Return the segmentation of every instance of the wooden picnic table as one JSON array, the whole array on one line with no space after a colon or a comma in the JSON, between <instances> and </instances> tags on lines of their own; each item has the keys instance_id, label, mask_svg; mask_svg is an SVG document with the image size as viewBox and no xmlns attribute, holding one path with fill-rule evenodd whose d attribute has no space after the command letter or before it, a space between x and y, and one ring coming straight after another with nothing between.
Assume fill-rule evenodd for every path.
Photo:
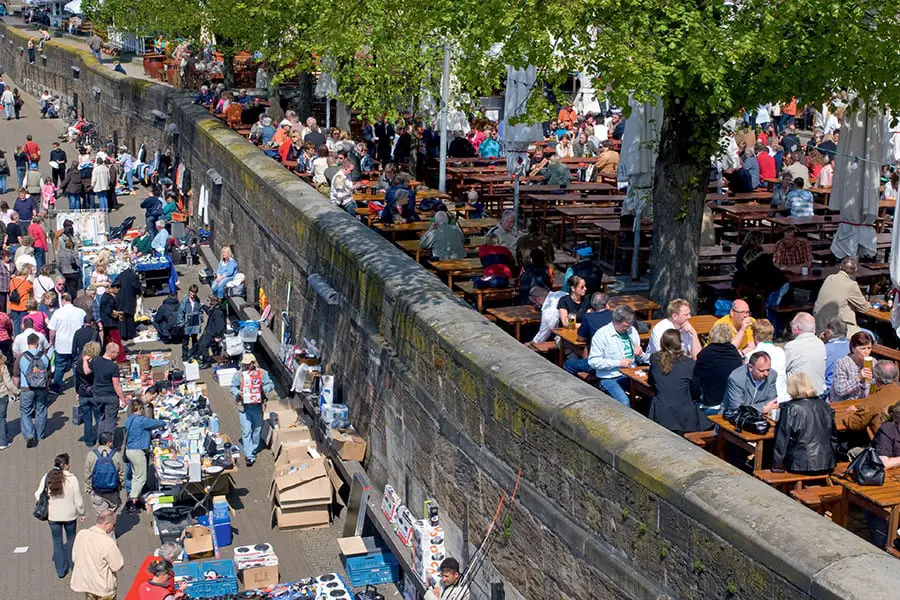
<instances>
[{"instance_id":1,"label":"wooden picnic table","mask_svg":"<svg viewBox=\"0 0 900 600\"><path fill-rule=\"evenodd\" d=\"M453 276L477 275L482 271L483 266L479 258L465 258L459 259L436 261L429 262L430 266L440 274L446 275L448 287L453 288Z\"/></svg>"},{"instance_id":2,"label":"wooden picnic table","mask_svg":"<svg viewBox=\"0 0 900 600\"><path fill-rule=\"evenodd\" d=\"M713 326L718 319L715 315L693 315L689 321L699 336L703 336L708 335ZM650 333L653 327L663 319L650 319L645 321L649 327L648 332L639 334L641 342L647 342L650 337Z\"/></svg>"},{"instance_id":3,"label":"wooden picnic table","mask_svg":"<svg viewBox=\"0 0 900 600\"><path fill-rule=\"evenodd\" d=\"M474 299L476 303L476 307L479 313L484 313L484 303L487 301L502 300L512 300L517 296L519 292L517 287L500 288L486 288L480 289L474 287L474 282L470 281L459 281L454 283L453 288L463 293L464 297L468 299Z\"/></svg>"},{"instance_id":4,"label":"wooden picnic table","mask_svg":"<svg viewBox=\"0 0 900 600\"><path fill-rule=\"evenodd\" d=\"M637 367L620 368L619 371L629 379L630 395L633 400L640 396L652 399L656 393L655 388L649 382L649 367L645 366L635 366Z\"/></svg>"},{"instance_id":5,"label":"wooden picnic table","mask_svg":"<svg viewBox=\"0 0 900 600\"><path fill-rule=\"evenodd\" d=\"M873 307L861 314L865 316L872 318L880 322L891 323L891 312L879 310Z\"/></svg>"},{"instance_id":6,"label":"wooden picnic table","mask_svg":"<svg viewBox=\"0 0 900 600\"><path fill-rule=\"evenodd\" d=\"M409 232L418 233L427 231L431 225L429 221L418 221L410 223L402 223L387 225L377 222L372 224L372 227L380 231L390 233L392 241L395 241L397 233ZM494 226L499 222L494 218L482 218L480 219L459 219L458 224L464 233L475 233Z\"/></svg>"},{"instance_id":7,"label":"wooden picnic table","mask_svg":"<svg viewBox=\"0 0 900 600\"><path fill-rule=\"evenodd\" d=\"M834 265L830 266L823 266L810 269L807 275L801 275L801 266L784 267L781 269L788 281L793 285L811 284L823 282L829 276L835 273L840 269L840 265ZM876 278L882 276L882 273L870 269L861 265L858 269L855 275L857 280Z\"/></svg>"},{"instance_id":8,"label":"wooden picnic table","mask_svg":"<svg viewBox=\"0 0 900 600\"><path fill-rule=\"evenodd\" d=\"M558 242L559 246L563 246L565 242L566 225L567 221L571 221L573 230L573 243L577 244L578 240L578 225L579 219L589 218L595 220L611 219L616 221L620 218L621 207L556 207L554 212L558 212L562 217L561 227L559 229L559 238Z\"/></svg>"},{"instance_id":9,"label":"wooden picnic table","mask_svg":"<svg viewBox=\"0 0 900 600\"><path fill-rule=\"evenodd\" d=\"M521 328L524 326L536 325L540 323L541 319L541 311L531 304L514 306L487 309L485 313L494 317L497 321L513 328L515 338L521 342Z\"/></svg>"},{"instance_id":10,"label":"wooden picnic table","mask_svg":"<svg viewBox=\"0 0 900 600\"><path fill-rule=\"evenodd\" d=\"M576 328L571 327L567 328L560 327L552 329L552 333L560 338L562 348L558 355L558 364L562 368L566 355L569 351L580 356L586 356L586 350L587 340L579 336Z\"/></svg>"},{"instance_id":11,"label":"wooden picnic table","mask_svg":"<svg viewBox=\"0 0 900 600\"><path fill-rule=\"evenodd\" d=\"M612 269L614 274L617 274L616 267L620 238L624 234L633 234L634 229L631 224L625 225L619 220L597 222L598 227L599 247L598 257L602 261L605 257L609 257L608 266ZM643 222L640 227L640 232L643 234L652 232L653 228L653 223L649 222ZM608 247L610 251L608 254L603 252Z\"/></svg>"},{"instance_id":12,"label":"wooden picnic table","mask_svg":"<svg viewBox=\"0 0 900 600\"><path fill-rule=\"evenodd\" d=\"M831 481L842 488L841 507L837 514L833 515L833 520L842 527L847 527L850 503L856 505L882 519L887 520L887 543L884 549L895 556L900 556L900 552L895 549L894 543L898 536L897 530L900 523L900 469L894 468L885 470L885 480L882 486L863 486L837 472L831 476Z\"/></svg>"},{"instance_id":13,"label":"wooden picnic table","mask_svg":"<svg viewBox=\"0 0 900 600\"><path fill-rule=\"evenodd\" d=\"M767 433L760 435L745 431L737 432L734 425L725 419L721 414L707 416L709 420L719 427L716 439L716 454L725 461L726 457L726 443L732 444L746 452L754 454L754 472L762 470L763 466L764 445L766 441L774 440L775 434L775 423L770 420L770 427Z\"/></svg>"},{"instance_id":14,"label":"wooden picnic table","mask_svg":"<svg viewBox=\"0 0 900 600\"><path fill-rule=\"evenodd\" d=\"M430 250L425 250L421 248L419 239L414 239L410 240L398 240L393 243L405 252L413 256L416 262L421 262L421 257L423 252L428 252L430 255Z\"/></svg>"}]
</instances>

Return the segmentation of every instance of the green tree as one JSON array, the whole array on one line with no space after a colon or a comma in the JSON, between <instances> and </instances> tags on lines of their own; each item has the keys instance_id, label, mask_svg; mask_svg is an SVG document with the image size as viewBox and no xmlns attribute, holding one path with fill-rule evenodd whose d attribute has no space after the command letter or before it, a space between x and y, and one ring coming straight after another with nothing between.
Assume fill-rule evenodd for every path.
<instances>
[{"instance_id":1,"label":"green tree","mask_svg":"<svg viewBox=\"0 0 900 600\"><path fill-rule=\"evenodd\" d=\"M282 0L253 3L229 0L220 3L107 0L98 10L115 15L117 25L145 23L165 32L204 24L211 32L224 32L234 45L260 49L279 70L276 76L319 69L320 57L328 56L344 102L369 114L393 113L426 91L438 99L440 64L445 44L451 47L459 88L474 97L499 88L508 66L536 65L542 85L557 89L571 71L599 73L602 83L611 86L611 101L624 106L631 91L639 101L660 97L665 113L656 168L652 204L655 224L651 260L651 297L662 302L677 296L695 299L700 227L711 156L717 152L720 125L743 108L797 96L803 103L821 104L839 87L854 90L869 107L900 106L900 73L894 64L900 42L900 0L840 2L836 0L735 0L731 3L688 0L313 0L304 3ZM543 95L535 94L529 107L529 117L545 118L551 109Z\"/></svg>"}]
</instances>

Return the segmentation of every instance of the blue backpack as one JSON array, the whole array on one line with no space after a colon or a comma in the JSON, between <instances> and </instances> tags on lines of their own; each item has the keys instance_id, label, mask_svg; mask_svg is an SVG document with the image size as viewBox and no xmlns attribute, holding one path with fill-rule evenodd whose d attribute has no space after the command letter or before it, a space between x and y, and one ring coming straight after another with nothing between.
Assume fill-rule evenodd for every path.
<instances>
[{"instance_id":1,"label":"blue backpack","mask_svg":"<svg viewBox=\"0 0 900 600\"><path fill-rule=\"evenodd\" d=\"M117 467L113 461L114 451L110 451L103 455L99 450L95 449L94 453L98 457L91 474L91 479L92 487L95 492L111 492L118 491L119 487L119 479Z\"/></svg>"}]
</instances>

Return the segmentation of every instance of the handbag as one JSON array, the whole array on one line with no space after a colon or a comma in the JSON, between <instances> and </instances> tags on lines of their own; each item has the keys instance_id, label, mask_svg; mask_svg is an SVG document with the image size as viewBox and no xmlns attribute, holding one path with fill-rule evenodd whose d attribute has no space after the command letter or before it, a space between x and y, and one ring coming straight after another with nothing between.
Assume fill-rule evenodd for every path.
<instances>
[{"instance_id":1,"label":"handbag","mask_svg":"<svg viewBox=\"0 0 900 600\"><path fill-rule=\"evenodd\" d=\"M81 425L83 422L83 414L82 409L80 405L74 405L72 411L72 421L73 425Z\"/></svg>"},{"instance_id":2,"label":"handbag","mask_svg":"<svg viewBox=\"0 0 900 600\"><path fill-rule=\"evenodd\" d=\"M45 484L35 504L33 512L33 516L40 521L47 521L49 518L49 496L47 479L45 475Z\"/></svg>"},{"instance_id":3,"label":"handbag","mask_svg":"<svg viewBox=\"0 0 900 600\"><path fill-rule=\"evenodd\" d=\"M873 486L879 486L884 484L885 474L885 466L874 448L870 446L864 450L854 459L845 472L845 476L850 478L860 485Z\"/></svg>"},{"instance_id":4,"label":"handbag","mask_svg":"<svg viewBox=\"0 0 900 600\"><path fill-rule=\"evenodd\" d=\"M739 433L745 430L753 434L763 435L769 431L770 423L760 411L753 407L748 405L742 405L736 409L727 411L722 416L735 426L735 431Z\"/></svg>"}]
</instances>

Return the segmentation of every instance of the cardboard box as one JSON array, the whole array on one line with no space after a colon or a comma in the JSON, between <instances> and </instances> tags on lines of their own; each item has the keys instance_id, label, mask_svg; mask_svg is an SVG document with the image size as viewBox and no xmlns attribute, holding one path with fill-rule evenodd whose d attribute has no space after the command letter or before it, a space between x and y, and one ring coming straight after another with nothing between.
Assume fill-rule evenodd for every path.
<instances>
[{"instance_id":1,"label":"cardboard box","mask_svg":"<svg viewBox=\"0 0 900 600\"><path fill-rule=\"evenodd\" d=\"M330 505L333 497L333 490L332 483L327 473L324 458L308 460L297 465L291 465L275 470L270 490L270 497L278 506L284 509L290 509L320 505Z\"/></svg>"},{"instance_id":2,"label":"cardboard box","mask_svg":"<svg viewBox=\"0 0 900 600\"><path fill-rule=\"evenodd\" d=\"M291 402L283 400L273 400L267 402L264 417L267 420L274 426L282 428L286 428L299 423L299 414L297 409Z\"/></svg>"},{"instance_id":3,"label":"cardboard box","mask_svg":"<svg viewBox=\"0 0 900 600\"><path fill-rule=\"evenodd\" d=\"M298 465L310 459L308 450L308 446L302 445L290 445L282 447L275 462L275 470L277 471L281 468L290 465Z\"/></svg>"},{"instance_id":4,"label":"cardboard box","mask_svg":"<svg viewBox=\"0 0 900 600\"><path fill-rule=\"evenodd\" d=\"M276 506L273 510L273 518L279 529L310 529L330 526L330 504L322 504L293 509L286 509Z\"/></svg>"},{"instance_id":5,"label":"cardboard box","mask_svg":"<svg viewBox=\"0 0 900 600\"><path fill-rule=\"evenodd\" d=\"M362 462L365 458L367 443L365 439L353 430L338 430L332 429L330 435L332 445L339 456L344 460Z\"/></svg>"},{"instance_id":6,"label":"cardboard box","mask_svg":"<svg viewBox=\"0 0 900 600\"><path fill-rule=\"evenodd\" d=\"M312 434L308 428L302 425L288 428L271 428L270 446L276 458L283 446L293 445L308 446L314 444Z\"/></svg>"},{"instance_id":7,"label":"cardboard box","mask_svg":"<svg viewBox=\"0 0 900 600\"><path fill-rule=\"evenodd\" d=\"M213 556L214 552L214 547L212 535L208 527L200 525L195 525L186 528L184 532L183 546L186 553L191 559L200 558L207 558Z\"/></svg>"},{"instance_id":8,"label":"cardboard box","mask_svg":"<svg viewBox=\"0 0 900 600\"><path fill-rule=\"evenodd\" d=\"M243 583L244 590L248 590L273 586L279 583L279 573L278 566L263 566L246 569L239 572Z\"/></svg>"}]
</instances>

